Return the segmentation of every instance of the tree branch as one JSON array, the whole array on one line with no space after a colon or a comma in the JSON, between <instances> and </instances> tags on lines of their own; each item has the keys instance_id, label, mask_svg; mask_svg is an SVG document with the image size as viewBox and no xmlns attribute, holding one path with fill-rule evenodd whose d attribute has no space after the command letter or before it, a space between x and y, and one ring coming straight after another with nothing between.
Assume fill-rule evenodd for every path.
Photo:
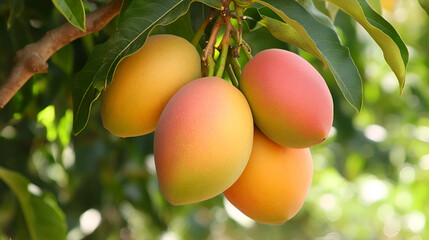
<instances>
[{"instance_id":1,"label":"tree branch","mask_svg":"<svg viewBox=\"0 0 429 240\"><path fill-rule=\"evenodd\" d=\"M0 87L0 111L18 91L34 74L47 72L48 68L47 60L57 51L69 43L76 39L91 33L99 31L119 13L122 4L122 0L112 0L111 2L88 14L86 18L86 31L82 31L67 22L63 25L46 33L38 42L32 43L27 45L16 53L14 60L14 65L9 75Z\"/></svg>"}]
</instances>

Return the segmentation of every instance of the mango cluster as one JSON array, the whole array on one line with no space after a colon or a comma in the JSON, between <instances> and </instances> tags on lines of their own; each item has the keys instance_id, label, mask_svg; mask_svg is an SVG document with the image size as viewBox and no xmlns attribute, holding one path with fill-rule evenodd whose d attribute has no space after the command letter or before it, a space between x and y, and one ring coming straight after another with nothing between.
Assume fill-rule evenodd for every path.
<instances>
[{"instance_id":1,"label":"mango cluster","mask_svg":"<svg viewBox=\"0 0 429 240\"><path fill-rule=\"evenodd\" d=\"M300 56L284 50L273 49L260 52L247 63L242 72L239 89L219 77L201 77L200 56L194 47L184 39L173 35L155 35L149 37L143 47L133 55L125 58L119 63L111 83L106 90L101 101L101 115L104 127L117 136L124 137L140 136L155 131L154 146L155 163L160 190L167 201L174 205L189 204L209 199L223 193L228 200L245 214L256 221L269 224L281 224L293 217L301 207L311 183L312 175L312 158L309 148L324 141L332 125L333 117L333 102L327 85L318 72Z\"/></svg>"},{"instance_id":2,"label":"mango cluster","mask_svg":"<svg viewBox=\"0 0 429 240\"><path fill-rule=\"evenodd\" d=\"M326 140L333 123L333 100L325 81L315 68L300 56L288 51L277 49L268 49L260 52L247 63L243 69L240 82L240 89L246 97L252 111L256 128L251 156L245 170L238 180L228 189L224 193L225 197L235 206L249 217L259 222L270 224L281 224L295 216L302 206L311 183L313 170L312 159L309 147L319 144Z\"/></svg>"}]
</instances>

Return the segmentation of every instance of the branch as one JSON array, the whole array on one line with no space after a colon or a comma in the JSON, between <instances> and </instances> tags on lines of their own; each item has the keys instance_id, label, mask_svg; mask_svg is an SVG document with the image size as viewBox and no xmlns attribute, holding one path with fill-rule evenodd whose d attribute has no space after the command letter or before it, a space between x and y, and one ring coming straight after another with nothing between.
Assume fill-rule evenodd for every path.
<instances>
[{"instance_id":1,"label":"branch","mask_svg":"<svg viewBox=\"0 0 429 240\"><path fill-rule=\"evenodd\" d=\"M18 91L34 74L47 72L48 68L47 60L57 51L63 47L76 39L91 33L99 31L117 15L120 11L122 3L122 0L112 0L111 2L88 14L86 18L86 31L82 31L75 27L69 23L66 23L59 27L48 32L37 42L26 45L25 47L17 52L14 61L14 65L9 75L0 87L0 111Z\"/></svg>"},{"instance_id":2,"label":"branch","mask_svg":"<svg viewBox=\"0 0 429 240\"><path fill-rule=\"evenodd\" d=\"M223 20L220 16L215 23L215 24L212 29L211 34L209 38L208 42L204 50L203 49L203 54L202 59L205 64L206 63L209 55L213 55L214 50L218 34L222 25L223 25Z\"/></svg>"}]
</instances>

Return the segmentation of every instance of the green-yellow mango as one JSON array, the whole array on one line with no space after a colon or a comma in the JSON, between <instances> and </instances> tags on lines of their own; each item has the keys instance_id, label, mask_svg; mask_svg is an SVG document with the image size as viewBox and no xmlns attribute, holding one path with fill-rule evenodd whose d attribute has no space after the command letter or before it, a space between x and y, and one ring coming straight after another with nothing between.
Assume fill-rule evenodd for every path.
<instances>
[{"instance_id":1,"label":"green-yellow mango","mask_svg":"<svg viewBox=\"0 0 429 240\"><path fill-rule=\"evenodd\" d=\"M194 46L186 40L180 37L166 34L167 35L155 35L148 37L142 48L135 53L123 59L117 67L112 81L107 88L102 97L101 106L101 115L103 126L115 135L122 137L140 136L154 131L162 111L170 98L183 86L187 83L200 77L201 75L201 68L200 57Z\"/></svg>"},{"instance_id":2,"label":"green-yellow mango","mask_svg":"<svg viewBox=\"0 0 429 240\"><path fill-rule=\"evenodd\" d=\"M296 149L284 147L272 141L255 128L253 148L249 161L243 173L237 181L228 189L224 193L225 197L237 208L246 215L256 221L267 224L282 224L295 216L302 206L308 191L311 184L313 167L311 154L308 148Z\"/></svg>"},{"instance_id":3,"label":"green-yellow mango","mask_svg":"<svg viewBox=\"0 0 429 240\"><path fill-rule=\"evenodd\" d=\"M155 133L154 146L155 163L159 185L162 193L166 200L174 205L188 204L205 200L222 193L236 181L243 171L249 159L253 142L253 121L251 111L244 96L239 90L223 79L215 77L207 77L192 81L179 90L170 100L162 113Z\"/></svg>"},{"instance_id":4,"label":"green-yellow mango","mask_svg":"<svg viewBox=\"0 0 429 240\"><path fill-rule=\"evenodd\" d=\"M246 65L243 70L240 82L240 88L246 97L252 110L255 122L258 127L267 137L281 145L294 148L304 148L316 145L324 141L327 137L333 122L333 101L328 87L323 78L313 66L297 54L287 51L279 49L270 49L262 51L254 56Z\"/></svg>"}]
</instances>

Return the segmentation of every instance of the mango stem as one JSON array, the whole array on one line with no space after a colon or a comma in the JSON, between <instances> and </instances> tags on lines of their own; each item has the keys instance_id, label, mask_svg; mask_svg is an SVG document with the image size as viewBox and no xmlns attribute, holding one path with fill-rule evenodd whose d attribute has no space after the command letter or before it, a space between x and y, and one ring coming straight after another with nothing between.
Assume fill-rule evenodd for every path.
<instances>
[{"instance_id":1,"label":"mango stem","mask_svg":"<svg viewBox=\"0 0 429 240\"><path fill-rule=\"evenodd\" d=\"M234 72L233 68L231 64L228 64L226 69L229 77L233 85L238 88L239 81L238 80Z\"/></svg>"},{"instance_id":2,"label":"mango stem","mask_svg":"<svg viewBox=\"0 0 429 240\"><path fill-rule=\"evenodd\" d=\"M204 33L205 29L209 23L213 20L215 12L214 9L211 8L209 17L204 20L198 29L195 33L194 39L193 37L191 44L192 43L196 48L199 43L200 40Z\"/></svg>"}]
</instances>

